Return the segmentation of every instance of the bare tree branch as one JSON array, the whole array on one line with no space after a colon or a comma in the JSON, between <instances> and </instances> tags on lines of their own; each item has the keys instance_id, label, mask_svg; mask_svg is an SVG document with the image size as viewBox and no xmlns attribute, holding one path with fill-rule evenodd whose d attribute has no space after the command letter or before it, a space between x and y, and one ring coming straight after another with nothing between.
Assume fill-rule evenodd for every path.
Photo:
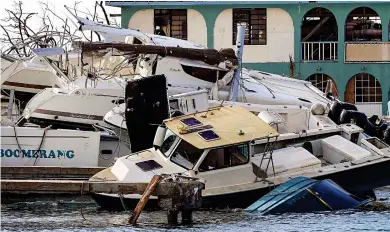
<instances>
[{"instance_id":1,"label":"bare tree branch","mask_svg":"<svg viewBox=\"0 0 390 232\"><path fill-rule=\"evenodd\" d=\"M16 48L15 44L13 42L9 34L5 28L1 25L0 25L6 34L8 39L8 41L12 46L10 50L9 50L7 54L9 54L12 50ZM16 49L16 51L19 57L21 57L21 56L18 50Z\"/></svg>"},{"instance_id":2,"label":"bare tree branch","mask_svg":"<svg viewBox=\"0 0 390 232\"><path fill-rule=\"evenodd\" d=\"M103 1L100 1L99 5L105 17L107 25L110 25L110 22L106 11L103 5Z\"/></svg>"}]
</instances>

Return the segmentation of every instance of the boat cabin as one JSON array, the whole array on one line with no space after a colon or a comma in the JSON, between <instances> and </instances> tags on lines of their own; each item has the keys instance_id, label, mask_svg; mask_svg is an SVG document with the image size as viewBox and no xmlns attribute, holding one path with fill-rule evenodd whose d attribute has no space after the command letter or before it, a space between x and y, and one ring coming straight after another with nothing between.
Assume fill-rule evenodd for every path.
<instances>
[{"instance_id":1,"label":"boat cabin","mask_svg":"<svg viewBox=\"0 0 390 232\"><path fill-rule=\"evenodd\" d=\"M251 142L257 139L268 139L277 137L280 134L270 126L250 112L238 106L229 106L213 108L208 111L165 120L164 125L157 130L155 141L164 141L160 144L156 144L156 151L167 158L173 163L188 171L190 176L203 178L207 179L207 186L222 186L245 183L254 181L256 177L253 172L251 161L253 153Z\"/></svg>"}]
</instances>

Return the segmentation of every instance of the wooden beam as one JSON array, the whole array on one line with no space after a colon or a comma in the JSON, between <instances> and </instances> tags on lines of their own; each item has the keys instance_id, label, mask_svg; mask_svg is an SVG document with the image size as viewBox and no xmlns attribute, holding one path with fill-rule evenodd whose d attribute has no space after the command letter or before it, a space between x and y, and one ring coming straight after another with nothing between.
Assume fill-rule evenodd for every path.
<instances>
[{"instance_id":1,"label":"wooden beam","mask_svg":"<svg viewBox=\"0 0 390 232\"><path fill-rule=\"evenodd\" d=\"M142 196L132 214L130 218L129 219L129 223L133 225L136 225L136 222L142 211L144 207L148 201L150 197L150 196L155 190L158 183L161 179L161 176L159 175L155 175L150 182L144 192Z\"/></svg>"},{"instance_id":2,"label":"wooden beam","mask_svg":"<svg viewBox=\"0 0 390 232\"><path fill-rule=\"evenodd\" d=\"M82 194L102 193L125 194L143 194L149 183L122 183L115 181L94 182L94 181L64 180L7 180L1 179L1 193L4 194L77 194L84 193ZM180 196L184 190L197 188L204 189L204 184L195 180L185 180L187 181L173 182L159 182L156 186L156 188L152 195L159 196Z\"/></svg>"},{"instance_id":3,"label":"wooden beam","mask_svg":"<svg viewBox=\"0 0 390 232\"><path fill-rule=\"evenodd\" d=\"M55 167L33 166L13 166L11 167L1 167L1 179L36 179L40 178L49 179L83 179L87 180L94 175L99 172L105 168L96 168L98 167L90 168L63 167Z\"/></svg>"}]
</instances>

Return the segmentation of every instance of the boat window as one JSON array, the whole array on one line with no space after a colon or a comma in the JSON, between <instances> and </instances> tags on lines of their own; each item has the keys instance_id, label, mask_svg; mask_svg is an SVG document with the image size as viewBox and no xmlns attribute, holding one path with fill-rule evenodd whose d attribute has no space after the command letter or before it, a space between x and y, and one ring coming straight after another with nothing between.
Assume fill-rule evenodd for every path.
<instances>
[{"instance_id":1,"label":"boat window","mask_svg":"<svg viewBox=\"0 0 390 232\"><path fill-rule=\"evenodd\" d=\"M207 171L224 168L245 164L249 162L249 144L242 144L238 145L227 147L215 149L210 151L199 167L199 171L204 172L202 171Z\"/></svg>"},{"instance_id":2,"label":"boat window","mask_svg":"<svg viewBox=\"0 0 390 232\"><path fill-rule=\"evenodd\" d=\"M205 68L190 66L181 64L182 67L184 72L187 74L207 82L216 82L218 75L218 80L223 78L226 75L227 71L218 70ZM218 73L219 71L219 75Z\"/></svg>"},{"instance_id":3,"label":"boat window","mask_svg":"<svg viewBox=\"0 0 390 232\"><path fill-rule=\"evenodd\" d=\"M171 161L187 169L192 169L204 151L195 147L187 142L183 140L181 140L181 142L173 153L171 157Z\"/></svg>"},{"instance_id":4,"label":"boat window","mask_svg":"<svg viewBox=\"0 0 390 232\"><path fill-rule=\"evenodd\" d=\"M169 152L168 151L172 148L177 137L170 129L167 129L164 139L164 140L161 146L160 151L167 157L169 156Z\"/></svg>"}]
</instances>

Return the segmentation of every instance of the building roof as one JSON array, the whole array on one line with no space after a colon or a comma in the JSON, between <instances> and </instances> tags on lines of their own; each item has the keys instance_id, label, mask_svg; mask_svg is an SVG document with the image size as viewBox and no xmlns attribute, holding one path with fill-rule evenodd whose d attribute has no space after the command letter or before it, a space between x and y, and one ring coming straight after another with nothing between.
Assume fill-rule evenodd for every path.
<instances>
[{"instance_id":1,"label":"building roof","mask_svg":"<svg viewBox=\"0 0 390 232\"><path fill-rule=\"evenodd\" d=\"M168 128L182 139L200 149L204 149L224 146L246 142L256 139L259 139L269 137L275 137L279 135L279 133L255 115L247 110L239 106L231 105L229 106L217 107L207 111L165 120L165 124ZM211 130L219 136L220 138L216 140L205 141L198 133L203 131ZM189 118L194 118L202 123L202 124L196 127L191 127L191 129L183 124L183 119L187 119ZM191 131L196 129L194 128L202 128L197 131Z\"/></svg>"},{"instance_id":2,"label":"building roof","mask_svg":"<svg viewBox=\"0 0 390 232\"><path fill-rule=\"evenodd\" d=\"M316 4L339 3L344 3L342 4L349 3L380 3L384 1L107 1L104 3L108 6L118 7L133 6L164 6L181 5L185 6L202 5L245 5L278 4Z\"/></svg>"}]
</instances>

